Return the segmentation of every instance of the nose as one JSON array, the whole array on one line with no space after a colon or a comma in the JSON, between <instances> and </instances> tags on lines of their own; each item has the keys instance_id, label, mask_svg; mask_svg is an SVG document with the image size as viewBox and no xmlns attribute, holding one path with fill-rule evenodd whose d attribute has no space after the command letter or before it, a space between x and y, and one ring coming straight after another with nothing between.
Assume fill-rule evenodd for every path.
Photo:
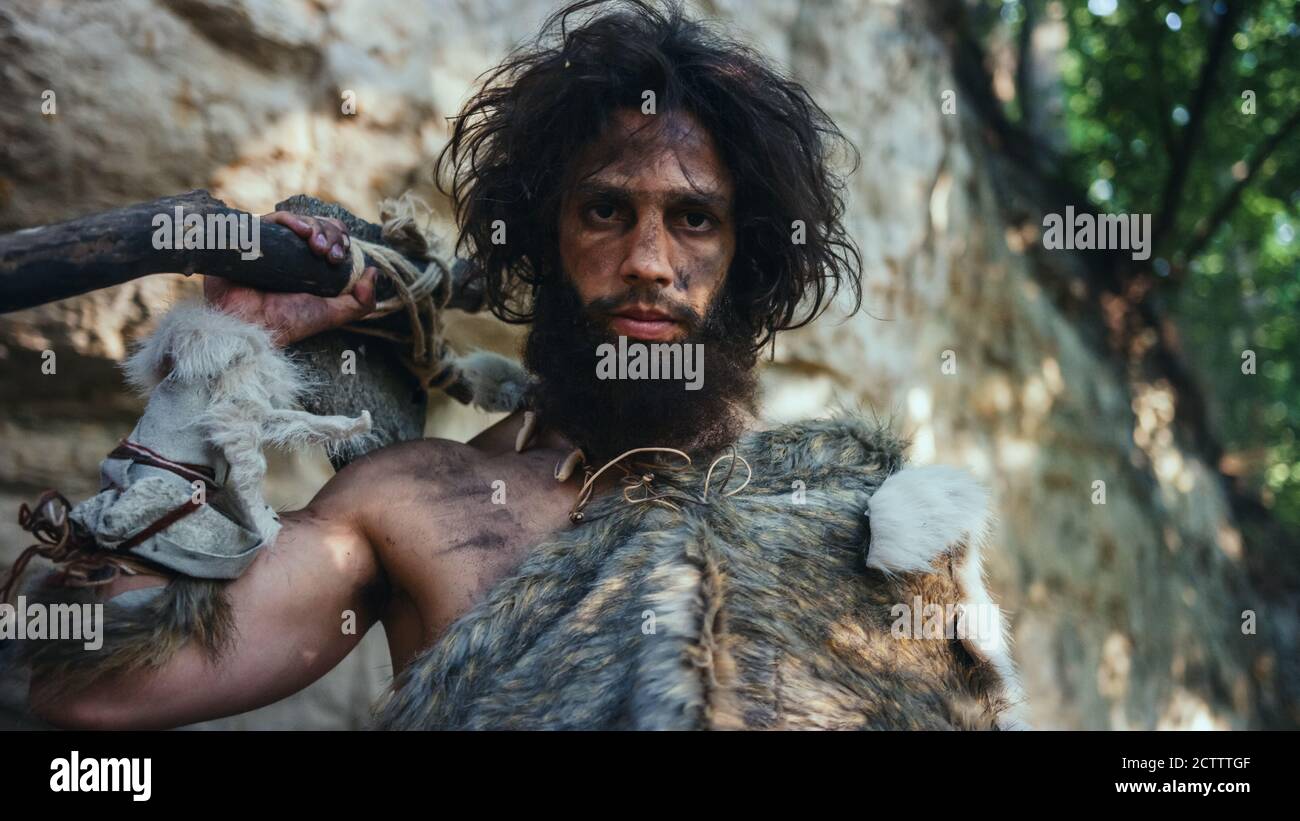
<instances>
[{"instance_id":1,"label":"nose","mask_svg":"<svg viewBox=\"0 0 1300 821\"><path fill-rule=\"evenodd\" d=\"M639 220L628 236L631 247L620 269L620 277L626 285L653 285L666 288L674 282L674 272L669 256L668 239L662 221L655 219Z\"/></svg>"}]
</instances>

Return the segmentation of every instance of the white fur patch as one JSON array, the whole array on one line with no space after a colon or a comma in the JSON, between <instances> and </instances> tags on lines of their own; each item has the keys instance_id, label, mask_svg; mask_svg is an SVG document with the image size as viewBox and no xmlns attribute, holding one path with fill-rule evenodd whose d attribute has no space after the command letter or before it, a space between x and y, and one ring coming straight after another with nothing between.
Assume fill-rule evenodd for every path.
<instances>
[{"instance_id":1,"label":"white fur patch","mask_svg":"<svg viewBox=\"0 0 1300 821\"><path fill-rule=\"evenodd\" d=\"M226 485L246 504L264 540L270 543L279 528L278 518L262 498L261 488L267 467L263 451L265 445L298 446L335 443L368 434L372 422L367 410L357 417L319 416L300 410L297 399L312 387L312 381L286 353L273 345L269 331L201 303L191 302L175 306L160 321L156 331L144 340L123 366L130 383L143 392L154 391L165 377L173 390L206 390L206 410L189 422L202 432L204 441L219 450L230 466Z\"/></svg>"},{"instance_id":2,"label":"white fur patch","mask_svg":"<svg viewBox=\"0 0 1300 821\"><path fill-rule=\"evenodd\" d=\"M972 612L994 613L988 629L972 630L962 638L963 646L977 658L991 665L1002 680L1005 697L1011 707L998 715L997 724L1001 730L1030 730L1025 715L1026 702L1012 655L1008 627L1001 611L989 594L983 578L982 557L982 544L980 539L969 544L955 570L956 581L961 592L961 604Z\"/></svg>"},{"instance_id":3,"label":"white fur patch","mask_svg":"<svg viewBox=\"0 0 1300 821\"><path fill-rule=\"evenodd\" d=\"M954 572L962 603L971 613L992 614L991 618L978 618L978 627L962 637L963 644L974 657L991 665L1001 679L1009 707L996 720L1001 729L1029 729L1024 717L1024 697L1012 656L1005 618L989 594L983 579L982 551L993 525L988 490L967 472L950 466L935 465L901 470L887 479L868 502L871 536L866 565L887 573L930 571L934 560L962 545Z\"/></svg>"},{"instance_id":4,"label":"white fur patch","mask_svg":"<svg viewBox=\"0 0 1300 821\"><path fill-rule=\"evenodd\" d=\"M905 469L890 476L867 502L871 534L866 566L888 573L901 573L927 570L935 559L960 541L978 542L984 538L990 526L989 492L967 471L942 465Z\"/></svg>"},{"instance_id":5,"label":"white fur patch","mask_svg":"<svg viewBox=\"0 0 1300 821\"><path fill-rule=\"evenodd\" d=\"M220 375L237 360L259 359L274 365L268 374L267 393L281 405L291 403L304 387L291 367L275 367L276 361L286 359L274 346L267 330L199 302L185 302L175 306L161 318L155 331L143 340L123 365L128 380L140 393L149 394L169 373L177 380L188 383L213 378Z\"/></svg>"}]
</instances>

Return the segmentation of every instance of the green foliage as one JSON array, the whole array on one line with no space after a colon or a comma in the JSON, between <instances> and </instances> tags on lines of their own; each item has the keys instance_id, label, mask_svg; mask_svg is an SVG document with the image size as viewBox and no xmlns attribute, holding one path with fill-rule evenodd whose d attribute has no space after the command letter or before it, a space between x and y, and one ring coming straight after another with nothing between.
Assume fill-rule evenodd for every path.
<instances>
[{"instance_id":1,"label":"green foliage","mask_svg":"<svg viewBox=\"0 0 1300 821\"><path fill-rule=\"evenodd\" d=\"M1293 118L1300 109L1300 12L1296 0L1262 0L1241 3L1221 58L1207 86L1199 129L1194 129L1196 102L1215 27L1230 5L1226 0L1055 0L983 1L972 8L990 50L1015 49L1027 19L1038 34L1065 33L1054 69L1063 94L1061 110L1031 120L1040 137L1064 136L1060 173L1099 208L1116 213L1172 214L1172 224L1153 254L1152 268L1163 279L1156 297L1177 324L1185 349L1211 404L1215 431L1281 520L1300 526L1300 379L1300 319L1300 130ZM1291 130L1251 174L1238 199L1228 195L1272 137L1285 127ZM1176 171L1181 150L1187 156L1185 185L1173 201L1165 202L1168 177ZM1243 351L1255 351L1258 372L1243 375ZM1012 120L1020 118L1022 106L1008 99L1006 109ZM1235 202L1222 221L1210 217Z\"/></svg>"}]
</instances>

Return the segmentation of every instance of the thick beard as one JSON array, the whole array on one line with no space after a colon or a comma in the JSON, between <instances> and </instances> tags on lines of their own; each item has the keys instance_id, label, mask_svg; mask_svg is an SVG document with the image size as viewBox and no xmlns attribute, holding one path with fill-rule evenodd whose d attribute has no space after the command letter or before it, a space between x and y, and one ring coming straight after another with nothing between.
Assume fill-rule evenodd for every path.
<instances>
[{"instance_id":1,"label":"thick beard","mask_svg":"<svg viewBox=\"0 0 1300 821\"><path fill-rule=\"evenodd\" d=\"M542 425L555 429L583 450L589 463L607 460L636 447L670 447L701 455L711 455L737 439L757 407L756 355L746 334L726 329L727 303L717 299L705 318L674 310L674 318L686 325L689 334L680 342L703 344L703 384L696 390L687 390L685 379L601 379L597 377L598 345L618 342L608 325L607 309L626 303L635 291L584 309L576 289L567 281L539 288L534 306L534 322L524 344L524 362L536 380L528 401ZM642 304L655 302L653 292L642 295ZM658 306L672 311L661 299Z\"/></svg>"}]
</instances>

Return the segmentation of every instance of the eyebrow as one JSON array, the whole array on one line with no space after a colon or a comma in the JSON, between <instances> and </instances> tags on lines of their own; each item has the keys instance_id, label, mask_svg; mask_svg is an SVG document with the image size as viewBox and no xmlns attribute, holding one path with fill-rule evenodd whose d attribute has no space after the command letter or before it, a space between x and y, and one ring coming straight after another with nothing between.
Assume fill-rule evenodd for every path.
<instances>
[{"instance_id":1,"label":"eyebrow","mask_svg":"<svg viewBox=\"0 0 1300 821\"><path fill-rule=\"evenodd\" d=\"M726 197L716 193L685 187L674 187L662 192L649 192L637 189L632 189L611 183L594 180L586 180L575 185L572 194L575 198L594 197L602 197L623 202L629 201L637 196L659 199L678 206L693 206L710 208L722 214L727 214L730 210L730 203Z\"/></svg>"}]
</instances>

